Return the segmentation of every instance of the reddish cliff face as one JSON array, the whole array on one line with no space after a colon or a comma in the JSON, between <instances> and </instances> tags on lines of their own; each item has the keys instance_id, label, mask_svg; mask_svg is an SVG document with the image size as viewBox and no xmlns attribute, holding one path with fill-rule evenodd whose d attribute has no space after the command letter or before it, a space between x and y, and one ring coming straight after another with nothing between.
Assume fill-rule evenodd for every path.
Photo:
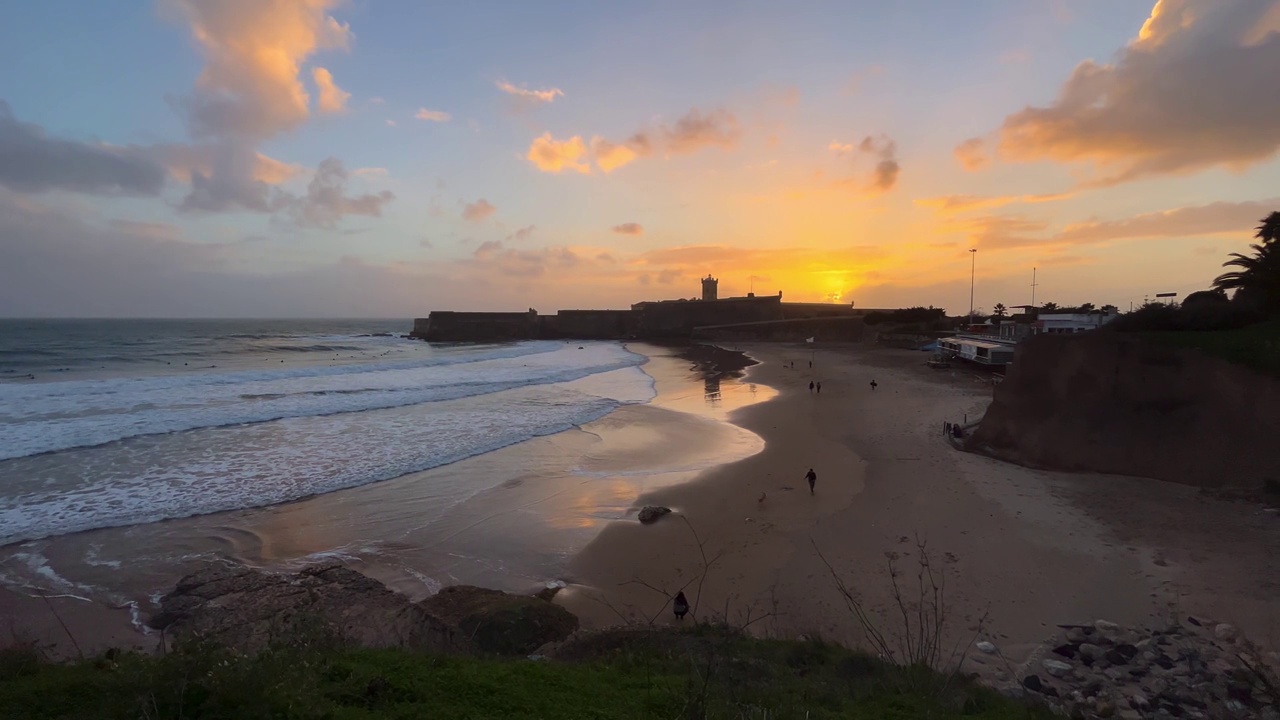
<instances>
[{"instance_id":1,"label":"reddish cliff face","mask_svg":"<svg viewBox=\"0 0 1280 720\"><path fill-rule=\"evenodd\" d=\"M1209 487L1232 486L1257 488L1267 479L1280 479L1280 382L1197 352L1147 345L1120 335L1103 332L1077 336L1039 336L1023 344L979 427L967 440L967 448L1020 464L1053 469L1142 476Z\"/></svg>"}]
</instances>

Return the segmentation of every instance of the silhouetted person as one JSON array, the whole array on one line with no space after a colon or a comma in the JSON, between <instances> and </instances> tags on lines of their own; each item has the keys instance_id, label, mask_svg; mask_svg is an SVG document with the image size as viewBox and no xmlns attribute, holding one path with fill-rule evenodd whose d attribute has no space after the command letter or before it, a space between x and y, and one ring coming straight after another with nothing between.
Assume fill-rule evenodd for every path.
<instances>
[{"instance_id":1,"label":"silhouetted person","mask_svg":"<svg viewBox=\"0 0 1280 720\"><path fill-rule=\"evenodd\" d=\"M816 391L819 395L821 391L821 387L822 387L820 382L816 382Z\"/></svg>"},{"instance_id":2,"label":"silhouetted person","mask_svg":"<svg viewBox=\"0 0 1280 720\"><path fill-rule=\"evenodd\" d=\"M678 620L682 620L685 615L689 612L690 607L687 599L683 591L679 591L675 597L673 603L673 612Z\"/></svg>"},{"instance_id":3,"label":"silhouetted person","mask_svg":"<svg viewBox=\"0 0 1280 720\"><path fill-rule=\"evenodd\" d=\"M812 380L809 384L809 390L811 394L814 392L815 386L815 384Z\"/></svg>"},{"instance_id":4,"label":"silhouetted person","mask_svg":"<svg viewBox=\"0 0 1280 720\"><path fill-rule=\"evenodd\" d=\"M874 379L870 381L870 387L874 392L877 386L877 383Z\"/></svg>"},{"instance_id":5,"label":"silhouetted person","mask_svg":"<svg viewBox=\"0 0 1280 720\"><path fill-rule=\"evenodd\" d=\"M813 496L815 487L817 476L813 469L811 467L805 476L805 478L808 482L811 492Z\"/></svg>"}]
</instances>

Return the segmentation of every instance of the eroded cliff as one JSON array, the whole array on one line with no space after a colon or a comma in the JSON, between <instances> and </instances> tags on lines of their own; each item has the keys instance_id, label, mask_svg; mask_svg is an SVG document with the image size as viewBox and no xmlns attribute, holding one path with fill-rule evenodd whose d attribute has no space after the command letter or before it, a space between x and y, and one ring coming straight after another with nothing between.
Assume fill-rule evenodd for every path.
<instances>
[{"instance_id":1,"label":"eroded cliff","mask_svg":"<svg viewBox=\"0 0 1280 720\"><path fill-rule=\"evenodd\" d=\"M1075 336L1040 335L1020 346L1014 362L979 427L966 441L966 448L1032 467L1141 476L1207 487L1260 487L1268 480L1280 480L1280 381L1195 351L1149 345L1116 333L1101 332Z\"/></svg>"}]
</instances>

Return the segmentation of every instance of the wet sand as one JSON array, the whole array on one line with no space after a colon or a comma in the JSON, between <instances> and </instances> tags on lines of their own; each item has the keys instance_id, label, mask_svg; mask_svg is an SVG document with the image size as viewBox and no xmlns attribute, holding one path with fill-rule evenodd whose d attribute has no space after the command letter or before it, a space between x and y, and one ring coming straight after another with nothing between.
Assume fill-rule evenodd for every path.
<instances>
[{"instance_id":1,"label":"wet sand","mask_svg":"<svg viewBox=\"0 0 1280 720\"><path fill-rule=\"evenodd\" d=\"M1192 488L1133 478L1041 472L957 451L941 436L943 422L977 418L990 398L990 385L970 370L928 370L923 353L854 346L819 350L811 374L805 349L768 344L742 346L763 364L748 370L750 378L780 390L777 399L734 412L733 421L766 439L764 452L707 472L695 482L657 490L640 501L672 507L677 512L649 527L625 521L608 526L570 565L579 583L559 597L588 627L627 622L676 622L665 603L681 587L704 618L718 616L765 634L814 635L857 645L865 640L815 549L816 545L887 630L895 627L886 554L896 554L899 567L914 584L917 536L927 541L932 565L945 571L950 643L967 641L985 615L984 633L1016 663L1052 634L1055 624L1104 619L1126 624L1164 625L1172 616L1194 614L1236 624L1255 641L1274 648L1280 640L1280 604L1273 599L1280 580L1280 520L1255 506L1203 498ZM811 497L803 477L810 466L818 473L816 494ZM806 389L813 377L824 383L820 397Z\"/></svg>"},{"instance_id":2,"label":"wet sand","mask_svg":"<svg viewBox=\"0 0 1280 720\"><path fill-rule=\"evenodd\" d=\"M984 615L985 633L1015 663L1053 633L1054 625L1103 618L1126 624L1162 625L1175 616L1195 615L1234 623L1261 645L1280 648L1280 563L1280 520L1254 505L1205 498L1191 488L1142 479L1036 471L957 451L941 436L942 422L976 418L986 406L991 386L966 369L929 370L921 353L854 346L818 349L813 373L805 346L742 345L763 364L750 368L744 381L691 381L689 363L661 355L651 364L661 395L652 405L625 408L596 423L413 476L269 509L72 536L38 549L59 574L74 580L73 567L96 544L97 562L114 562L102 547L143 558L148 543L190 563L225 557L273 568L337 557L416 599L444 583L467 582L520 592L559 578L570 583L556 598L592 627L639 621L673 622L666 599L683 586L701 617L725 617L765 635L816 635L856 645L864 640L814 547L818 547L885 628L894 628L885 554L896 554L900 569L914 573L916 535L927 541L934 567L945 572L950 642L967 641ZM485 479L490 488L435 519L420 517L432 476ZM52 601L81 628L99 628L106 644L130 637L129 614L65 598ZM40 638L58 644L60 629L41 600L0 592L0 617L37 627ZM181 568L126 562L121 577L143 575L133 586L167 591ZM638 505L669 505L676 513L647 527L633 520ZM811 497L803 476L810 466L819 476ZM810 395L806 385L815 377L824 383L821 396Z\"/></svg>"},{"instance_id":3,"label":"wet sand","mask_svg":"<svg viewBox=\"0 0 1280 720\"><path fill-rule=\"evenodd\" d=\"M692 479L708 468L761 451L761 438L726 421L729 411L773 397L772 390L729 377L711 379L669 347L635 346L651 358L643 370L654 378L657 397L649 404L624 406L604 418L568 431L531 440L425 472L277 506L76 534L0 548L0 640L34 639L49 647L56 657L74 657L77 651L58 622L61 617L86 653L110 647L152 646L157 638L141 633L141 620L181 576L209 562L233 561L264 568L293 569L320 562L340 561L418 600L446 585L466 583L525 593L566 578L569 559L611 521L635 515L637 495ZM464 502L442 508L439 496L446 485L453 496L459 487L476 489Z\"/></svg>"}]
</instances>

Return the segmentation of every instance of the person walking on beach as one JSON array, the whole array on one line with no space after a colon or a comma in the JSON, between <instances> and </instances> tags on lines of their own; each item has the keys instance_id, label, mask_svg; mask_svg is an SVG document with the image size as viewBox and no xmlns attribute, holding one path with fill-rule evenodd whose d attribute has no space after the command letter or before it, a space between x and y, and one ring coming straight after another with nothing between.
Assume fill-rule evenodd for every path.
<instances>
[{"instance_id":1,"label":"person walking on beach","mask_svg":"<svg viewBox=\"0 0 1280 720\"><path fill-rule=\"evenodd\" d=\"M814 490L816 482L817 476L814 470L810 468L805 476L805 478L808 482L812 496L814 494Z\"/></svg>"},{"instance_id":2,"label":"person walking on beach","mask_svg":"<svg viewBox=\"0 0 1280 720\"><path fill-rule=\"evenodd\" d=\"M814 392L815 386L815 384L812 380L809 384L809 390L811 394Z\"/></svg>"},{"instance_id":3,"label":"person walking on beach","mask_svg":"<svg viewBox=\"0 0 1280 720\"><path fill-rule=\"evenodd\" d=\"M822 386L820 382L816 382L816 390L817 394L820 394Z\"/></svg>"},{"instance_id":4,"label":"person walking on beach","mask_svg":"<svg viewBox=\"0 0 1280 720\"><path fill-rule=\"evenodd\" d=\"M675 597L673 603L673 612L678 620L683 620L684 616L690 611L690 605L683 591L679 591Z\"/></svg>"},{"instance_id":5,"label":"person walking on beach","mask_svg":"<svg viewBox=\"0 0 1280 720\"><path fill-rule=\"evenodd\" d=\"M870 382L870 387L874 392L877 386L877 383L873 378Z\"/></svg>"}]
</instances>

